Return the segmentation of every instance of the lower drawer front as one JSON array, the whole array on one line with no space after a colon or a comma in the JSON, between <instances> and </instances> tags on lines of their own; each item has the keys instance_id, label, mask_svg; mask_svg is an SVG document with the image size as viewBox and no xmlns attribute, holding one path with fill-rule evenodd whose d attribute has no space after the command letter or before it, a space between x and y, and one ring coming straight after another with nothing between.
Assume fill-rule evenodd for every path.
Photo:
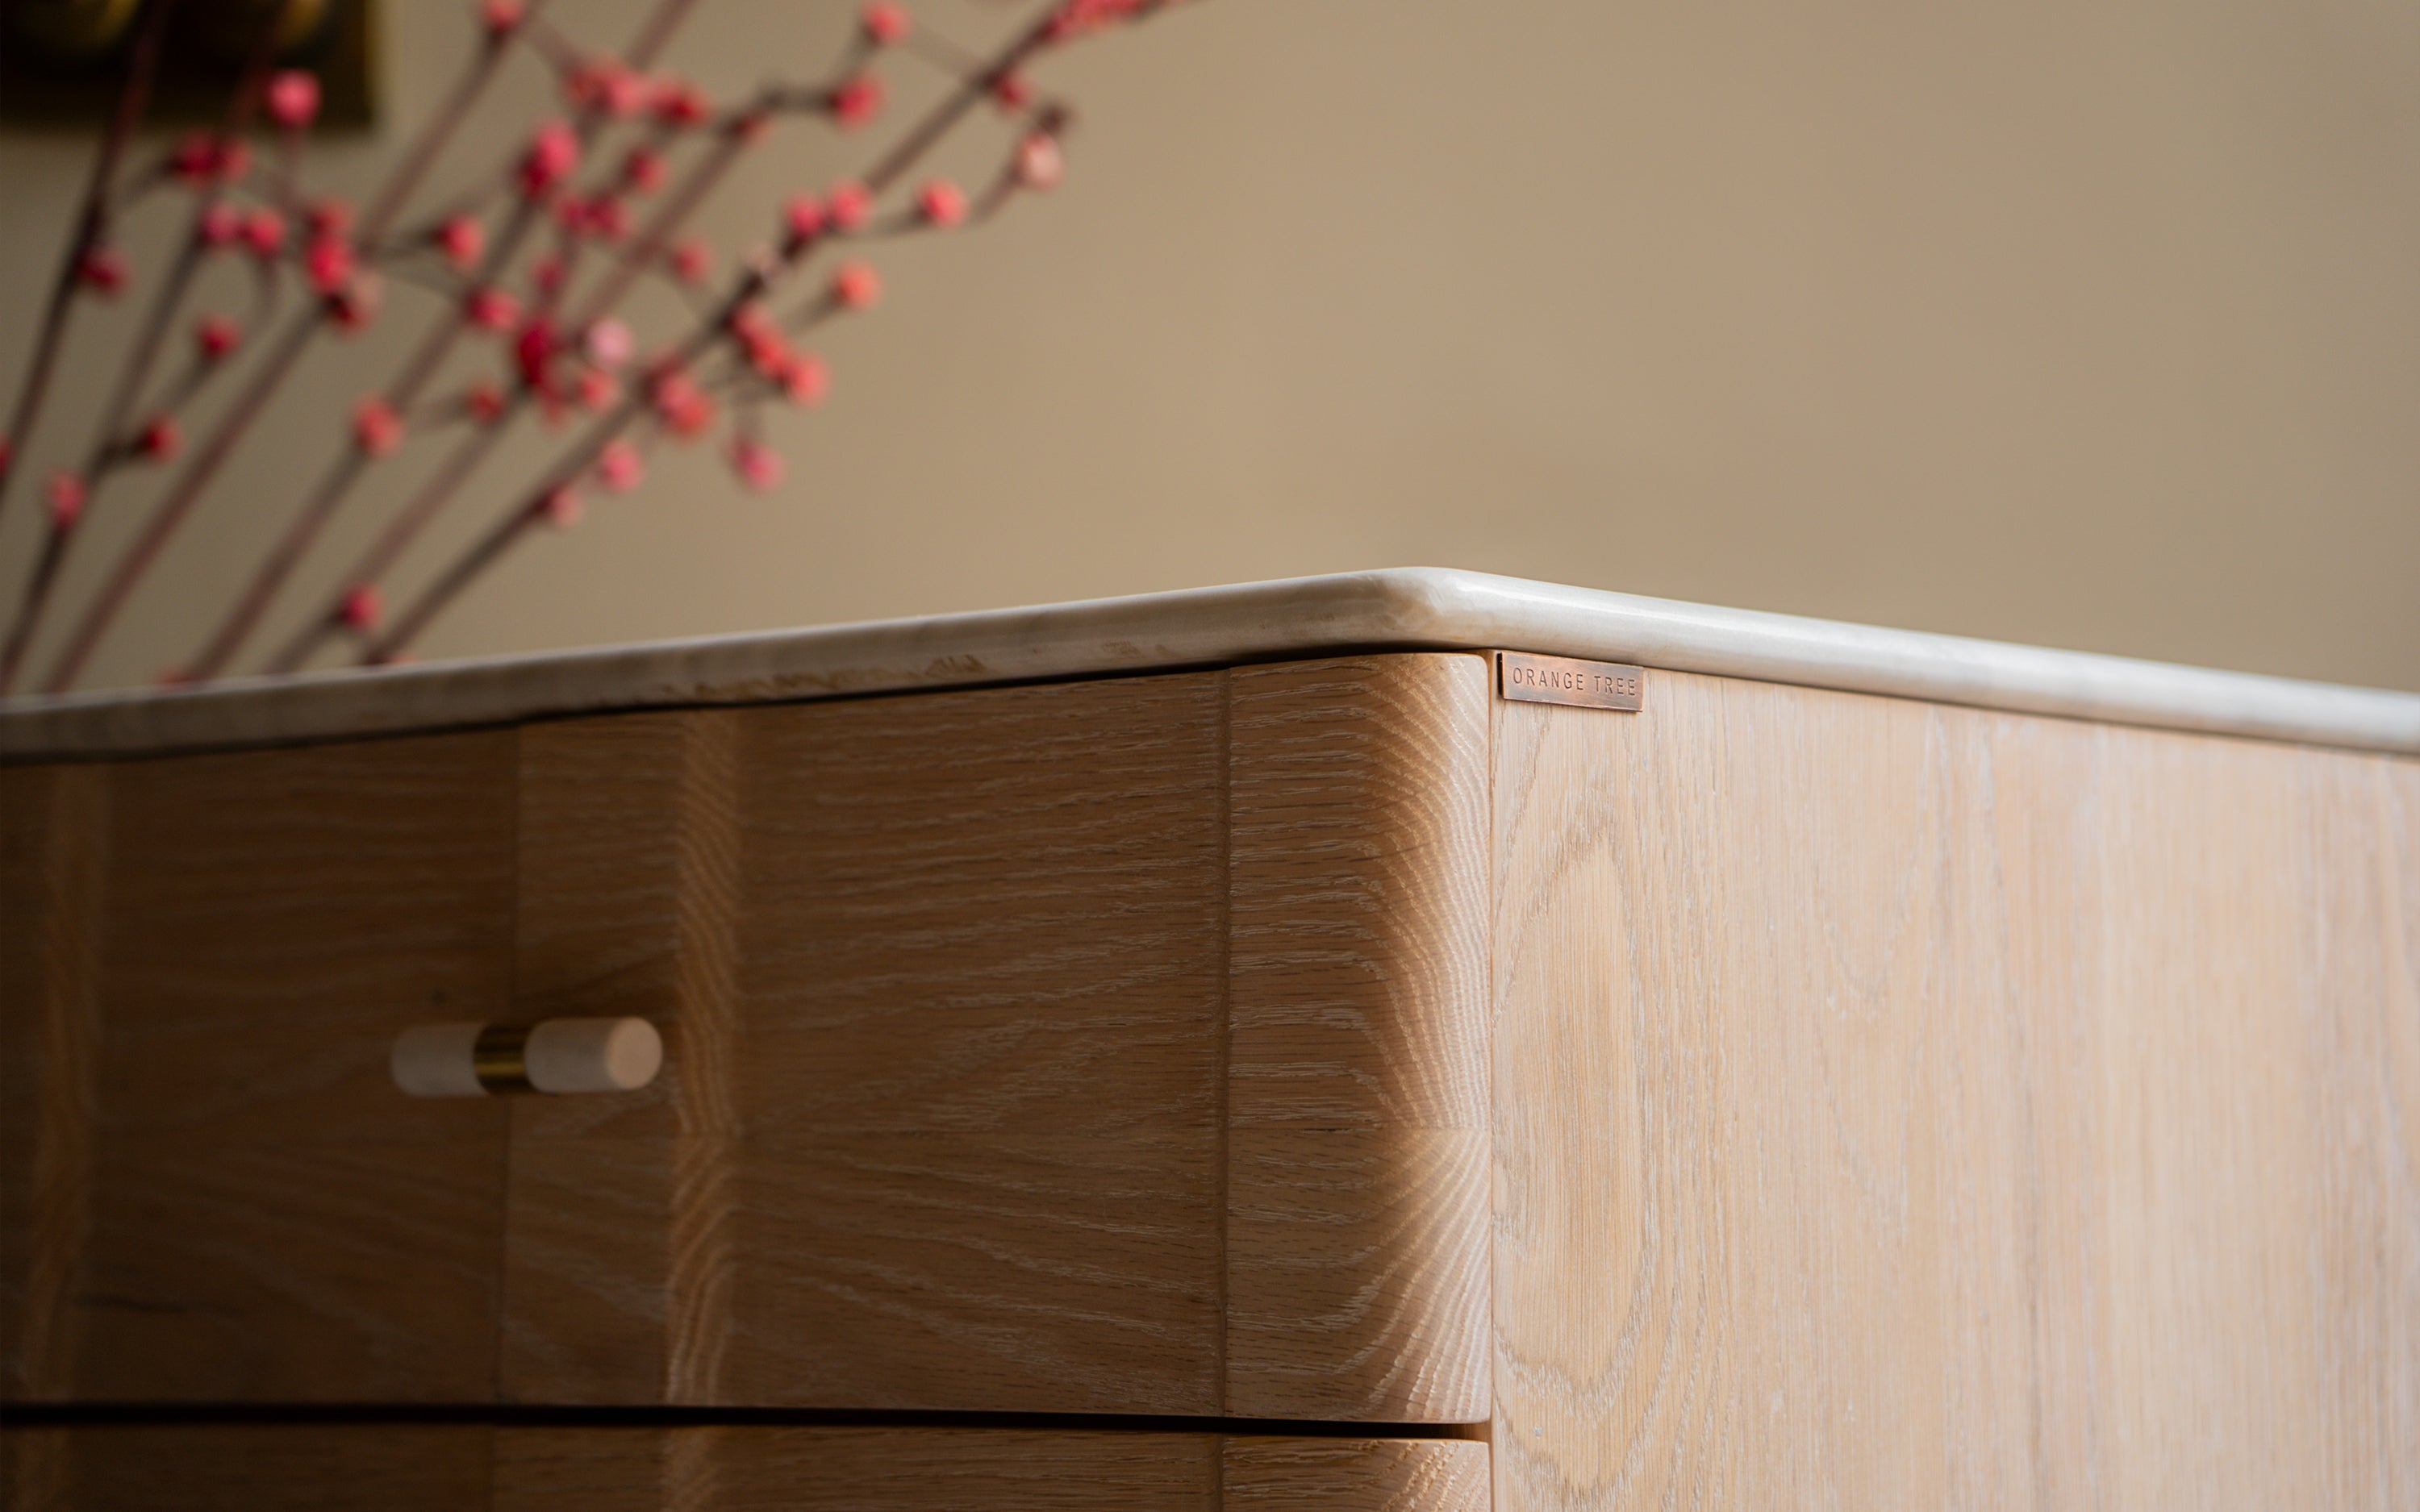
<instances>
[{"instance_id":1,"label":"lower drawer front","mask_svg":"<svg viewBox=\"0 0 2420 1512\"><path fill-rule=\"evenodd\" d=\"M919 1427L493 1427L478 1426L104 1426L0 1430L6 1504L25 1512L277 1512L332 1508L391 1512L488 1506L493 1512L919 1512L980 1507L989 1512L1122 1512L1324 1509L1327 1512L1481 1512L1488 1504L1487 1445L1475 1441L1236 1436L1139 1431L1071 1432Z\"/></svg>"}]
</instances>

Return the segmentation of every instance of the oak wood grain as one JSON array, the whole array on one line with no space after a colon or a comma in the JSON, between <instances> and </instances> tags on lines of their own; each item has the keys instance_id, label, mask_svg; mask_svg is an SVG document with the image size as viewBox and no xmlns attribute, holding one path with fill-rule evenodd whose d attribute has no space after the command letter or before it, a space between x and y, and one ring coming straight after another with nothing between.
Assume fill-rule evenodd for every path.
<instances>
[{"instance_id":1,"label":"oak wood grain","mask_svg":"<svg viewBox=\"0 0 2420 1512\"><path fill-rule=\"evenodd\" d=\"M734 947L739 820L733 716L703 712L570 721L524 730L520 745L515 1014L526 1022L555 1015L633 1015L653 1019L668 1037L668 1067L647 1089L614 1097L518 1098L513 1104L501 1396L531 1402L713 1401L722 1342L729 1332L732 1165L737 1157L730 1069L737 1015Z\"/></svg>"},{"instance_id":2,"label":"oak wood grain","mask_svg":"<svg viewBox=\"0 0 2420 1512\"><path fill-rule=\"evenodd\" d=\"M1225 1408L1232 1415L1376 1421L1477 1421L1488 1416L1487 662L1470 655L1405 655L1243 668L1230 673L1230 830Z\"/></svg>"},{"instance_id":3,"label":"oak wood grain","mask_svg":"<svg viewBox=\"0 0 2420 1512\"><path fill-rule=\"evenodd\" d=\"M687 1403L1139 1412L1466 1422L1485 1415L1485 680L1477 657L1414 656L836 704L618 716L503 732L85 767L113 810L97 967L107 1053L92 1062L97 1131L70 1193L91 1209L73 1326L106 1341L60 1390L106 1398ZM666 1031L665 1074L630 1095L412 1103L386 1085L384 1045L407 1022L643 1014Z\"/></svg>"},{"instance_id":4,"label":"oak wood grain","mask_svg":"<svg viewBox=\"0 0 2420 1512\"><path fill-rule=\"evenodd\" d=\"M654 1088L621 1099L521 1100L515 1108L504 1392L517 1399L945 1408L1217 1411L1222 919L1223 680L1207 674L1127 685L1030 688L862 704L655 715L572 722L523 732L519 1011L639 1012L667 1029L668 1066Z\"/></svg>"},{"instance_id":5,"label":"oak wood grain","mask_svg":"<svg viewBox=\"0 0 2420 1512\"><path fill-rule=\"evenodd\" d=\"M491 1429L480 1426L155 1425L0 1430L0 1486L9 1485L34 1460L46 1466L40 1489L8 1504L13 1512L452 1512L489 1504Z\"/></svg>"},{"instance_id":6,"label":"oak wood grain","mask_svg":"<svg viewBox=\"0 0 2420 1512\"><path fill-rule=\"evenodd\" d=\"M658 1088L628 1099L523 1100L515 1106L503 1392L514 1399L1218 1412L1308 1416L1465 1420L1484 1416L1484 680L1476 657L1416 656L820 706L627 717L535 727L521 733L517 1014L638 1012L666 1027L671 1058ZM697 1364L679 1366L684 1309Z\"/></svg>"},{"instance_id":7,"label":"oak wood grain","mask_svg":"<svg viewBox=\"0 0 2420 1512\"><path fill-rule=\"evenodd\" d=\"M11 1400L61 1398L72 1393L78 1273L88 1228L99 1032L98 984L107 835L106 775L98 767L0 768L0 1394ZM0 1495L9 1506L37 1510L63 1506L70 1492L69 1445L61 1434L26 1434L0 1443Z\"/></svg>"},{"instance_id":8,"label":"oak wood grain","mask_svg":"<svg viewBox=\"0 0 2420 1512\"><path fill-rule=\"evenodd\" d=\"M504 1125L502 1105L414 1103L388 1082L386 1048L397 1029L421 1019L494 1015L510 998L514 735L509 732L142 763L107 768L108 835L87 1211L68 1319L77 1342L67 1393L83 1398L164 1400L483 1400L493 1389Z\"/></svg>"},{"instance_id":9,"label":"oak wood grain","mask_svg":"<svg viewBox=\"0 0 2420 1512\"><path fill-rule=\"evenodd\" d=\"M1202 674L1112 687L1047 687L866 704L605 718L527 732L522 751L522 1011L630 1011L668 1027L672 1062L648 1094L516 1108L504 1393L523 1400L1214 1411L1218 1366L1218 1089L1222 681Z\"/></svg>"},{"instance_id":10,"label":"oak wood grain","mask_svg":"<svg viewBox=\"0 0 2420 1512\"><path fill-rule=\"evenodd\" d=\"M0 769L0 1382L10 1399L58 1398L71 1394L79 1317L74 1305L89 1228L101 1029L99 985L108 832L108 795L101 768L67 767Z\"/></svg>"},{"instance_id":11,"label":"oak wood grain","mask_svg":"<svg viewBox=\"0 0 2420 1512\"><path fill-rule=\"evenodd\" d=\"M1228 1512L1334 1512L1348 1508L1390 1512L1487 1512L1490 1497L1487 1444L1474 1440L1435 1440L1253 1437L1230 1436L1222 1442L1220 1475L1221 1505Z\"/></svg>"},{"instance_id":12,"label":"oak wood grain","mask_svg":"<svg viewBox=\"0 0 2420 1512\"><path fill-rule=\"evenodd\" d=\"M965 1428L748 1427L506 1429L499 1434L493 1512L935 1512L976 1506L990 1512L1481 1512L1486 1504L1486 1445L1473 1441L1251 1438L1190 1433L1011 1430Z\"/></svg>"},{"instance_id":13,"label":"oak wood grain","mask_svg":"<svg viewBox=\"0 0 2420 1512\"><path fill-rule=\"evenodd\" d=\"M1223 1006L1220 678L1198 674L741 713L740 1031L748 1050L732 1066L743 1155L735 1165L738 1223L724 1389L732 1399L808 1405L1215 1412L1218 1340L1218 1064Z\"/></svg>"},{"instance_id":14,"label":"oak wood grain","mask_svg":"<svg viewBox=\"0 0 2420 1512\"><path fill-rule=\"evenodd\" d=\"M16 1428L0 1427L0 1495L6 1495L6 1505L17 1512L69 1512L73 1504L72 1457L75 1447L70 1430L47 1428Z\"/></svg>"},{"instance_id":15,"label":"oak wood grain","mask_svg":"<svg viewBox=\"0 0 2420 1512\"><path fill-rule=\"evenodd\" d=\"M1514 1509L1664 1505L2386 1507L2420 1496L2420 769L2410 761L2036 718L1659 672L1638 717L1526 704L1497 704L1496 1505Z\"/></svg>"},{"instance_id":16,"label":"oak wood grain","mask_svg":"<svg viewBox=\"0 0 2420 1512\"><path fill-rule=\"evenodd\" d=\"M908 1512L980 1507L991 1512L1090 1512L1129 1507L1138 1512L1217 1512L1218 1440L1214 1435L881 1427L699 1427L606 1432L596 1429L509 1430L500 1437L493 1512Z\"/></svg>"}]
</instances>

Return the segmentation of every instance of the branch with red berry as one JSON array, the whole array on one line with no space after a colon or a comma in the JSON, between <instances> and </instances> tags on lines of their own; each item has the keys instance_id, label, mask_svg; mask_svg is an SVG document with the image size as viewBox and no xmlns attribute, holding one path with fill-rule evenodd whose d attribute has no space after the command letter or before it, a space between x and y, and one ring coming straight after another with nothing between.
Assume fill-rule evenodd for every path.
<instances>
[{"instance_id":1,"label":"branch with red berry","mask_svg":"<svg viewBox=\"0 0 2420 1512\"><path fill-rule=\"evenodd\" d=\"M128 165L174 0L147 0L118 108L109 125L0 441L0 526L46 413L60 352L79 301L125 297L135 278L113 231L128 208L163 192L191 196L184 229L129 344L87 441L42 475L38 544L1 589L0 693L15 688L44 648L43 691L71 689L127 606L321 338L361 331L388 313L390 286L434 296L425 329L387 382L357 402L344 437L271 543L166 681L206 681L235 670L374 472L424 447L434 460L384 516L291 637L257 662L265 671L294 671L334 651L365 662L396 661L501 558L535 535L578 522L585 498L641 487L655 445L720 436L733 474L752 489L776 486L783 462L766 438L765 409L822 402L830 370L804 340L818 325L874 306L882 284L864 249L882 239L971 225L1061 180L1070 109L1031 84L1029 66L1071 40L1163 10L1172 0L1050 0L1002 43L978 54L934 36L891 0L866 5L843 53L822 76L719 101L658 65L696 0L659 0L619 54L591 54L556 28L543 0L484 0L480 40L460 79L362 209L303 191L304 146L320 103L316 77L269 66L274 11L217 128L181 139L152 162ZM779 206L770 242L715 276L716 256L688 227L737 162L790 121L819 121L852 139L882 131L893 63L939 69L945 89L853 174ZM566 109L531 129L507 160L450 198L422 203L462 123L517 49L533 51L558 82ZM387 592L442 516L477 488L514 427L532 421L575 433L467 545L390 613ZM165 477L84 603L62 604L60 587L95 513L147 468ZM1005 121L996 169L972 191L922 170L936 149L986 113ZM634 291L652 280L683 291L688 324L644 342L630 314ZM206 272L229 263L244 270L240 309L194 310ZM463 383L447 376L486 343L495 370ZM266 117L268 150L255 150L255 117ZM221 399L203 425L193 418L205 396Z\"/></svg>"}]
</instances>

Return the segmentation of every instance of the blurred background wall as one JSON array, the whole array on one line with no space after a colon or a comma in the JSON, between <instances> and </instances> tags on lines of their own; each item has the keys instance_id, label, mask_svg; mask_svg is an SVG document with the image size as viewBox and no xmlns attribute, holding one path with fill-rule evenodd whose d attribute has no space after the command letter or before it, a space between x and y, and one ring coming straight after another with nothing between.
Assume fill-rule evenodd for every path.
<instances>
[{"instance_id":1,"label":"blurred background wall","mask_svg":"<svg viewBox=\"0 0 2420 1512\"><path fill-rule=\"evenodd\" d=\"M1460 565L1624 591L2420 690L2420 8L2403 0L2050 0L2020 6L1717 0L1689 6L1203 0L1046 66L1083 112L1066 185L985 230L885 253L886 303L820 343L836 374L830 402L772 427L791 465L778 492L741 494L709 449L660 455L648 489L517 554L424 644L434 656L968 609L1391 564ZM197 624L337 446L349 406L385 376L404 332L324 346L275 433L241 463L96 665L97 682L147 681L193 647ZM9 132L0 154L0 383L12 387L91 144L82 137ZM317 182L357 193L444 88L472 35L468 5L387 0L381 131L317 148ZM821 0L706 0L670 63L721 87L820 72L851 11ZM706 223L725 250L760 239L774 193L821 184L851 162L813 131L768 147ZM919 13L971 39L1004 32L1018 8L930 0ZM82 328L63 403L90 405L115 313ZM635 4L565 0L557 18L606 45L627 34ZM23 478L0 554L22 571L34 495ZM504 504L520 468L494 472L458 528ZM504 149L502 116L467 165Z\"/></svg>"}]
</instances>

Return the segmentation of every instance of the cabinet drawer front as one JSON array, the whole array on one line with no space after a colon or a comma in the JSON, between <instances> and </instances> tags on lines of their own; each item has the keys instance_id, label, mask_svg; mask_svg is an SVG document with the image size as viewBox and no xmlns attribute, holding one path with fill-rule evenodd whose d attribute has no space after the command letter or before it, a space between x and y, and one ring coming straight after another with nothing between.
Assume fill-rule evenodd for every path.
<instances>
[{"instance_id":1,"label":"cabinet drawer front","mask_svg":"<svg viewBox=\"0 0 2420 1512\"><path fill-rule=\"evenodd\" d=\"M96 1427L0 1430L0 1485L18 1512L267 1512L343 1507L354 1512L413 1512L488 1505L494 1512L1482 1512L1487 1504L1487 1445L1468 1440L1246 1437L1140 1431L1080 1432L916 1427L520 1427L285 1424L281 1425Z\"/></svg>"},{"instance_id":2,"label":"cabinet drawer front","mask_svg":"<svg viewBox=\"0 0 2420 1512\"><path fill-rule=\"evenodd\" d=\"M489 1504L493 1430L479 1426L285 1426L197 1425L0 1428L0 1498L18 1512L422 1512Z\"/></svg>"},{"instance_id":3,"label":"cabinet drawer front","mask_svg":"<svg viewBox=\"0 0 2420 1512\"><path fill-rule=\"evenodd\" d=\"M5 1196L42 1238L8 1260L14 1306L67 1304L74 1322L23 1350L10 1392L47 1398L735 1405L1466 1422L1486 1417L1485 671L1473 656L1402 656L836 703L617 716L484 733L0 776L27 796L5 872L37 989L6 1004L6 1032L39 1068L44 1140L10 1144ZM387 1081L387 1044L416 1024L628 1016L661 1031L663 1072L637 1092L415 1101Z\"/></svg>"},{"instance_id":4,"label":"cabinet drawer front","mask_svg":"<svg viewBox=\"0 0 2420 1512\"><path fill-rule=\"evenodd\" d=\"M503 1389L513 1399L1462 1421L1485 1417L1484 667L1475 656L1397 656L886 701L577 721L523 732L520 993L525 1011L640 1013L665 1024L670 1060L660 1089L610 1117L576 1099L515 1103Z\"/></svg>"},{"instance_id":5,"label":"cabinet drawer front","mask_svg":"<svg viewBox=\"0 0 2420 1512\"><path fill-rule=\"evenodd\" d=\"M507 1117L503 1103L445 1108L399 1098L386 1080L385 1045L399 1026L421 1017L504 1015L511 1008L514 749L510 734L476 734L93 767L0 771L8 973L0 1002L0 1061L9 1066L0 1228L13 1236L6 1264L9 1395L31 1398L457 1400L484 1394L492 1379Z\"/></svg>"}]
</instances>

